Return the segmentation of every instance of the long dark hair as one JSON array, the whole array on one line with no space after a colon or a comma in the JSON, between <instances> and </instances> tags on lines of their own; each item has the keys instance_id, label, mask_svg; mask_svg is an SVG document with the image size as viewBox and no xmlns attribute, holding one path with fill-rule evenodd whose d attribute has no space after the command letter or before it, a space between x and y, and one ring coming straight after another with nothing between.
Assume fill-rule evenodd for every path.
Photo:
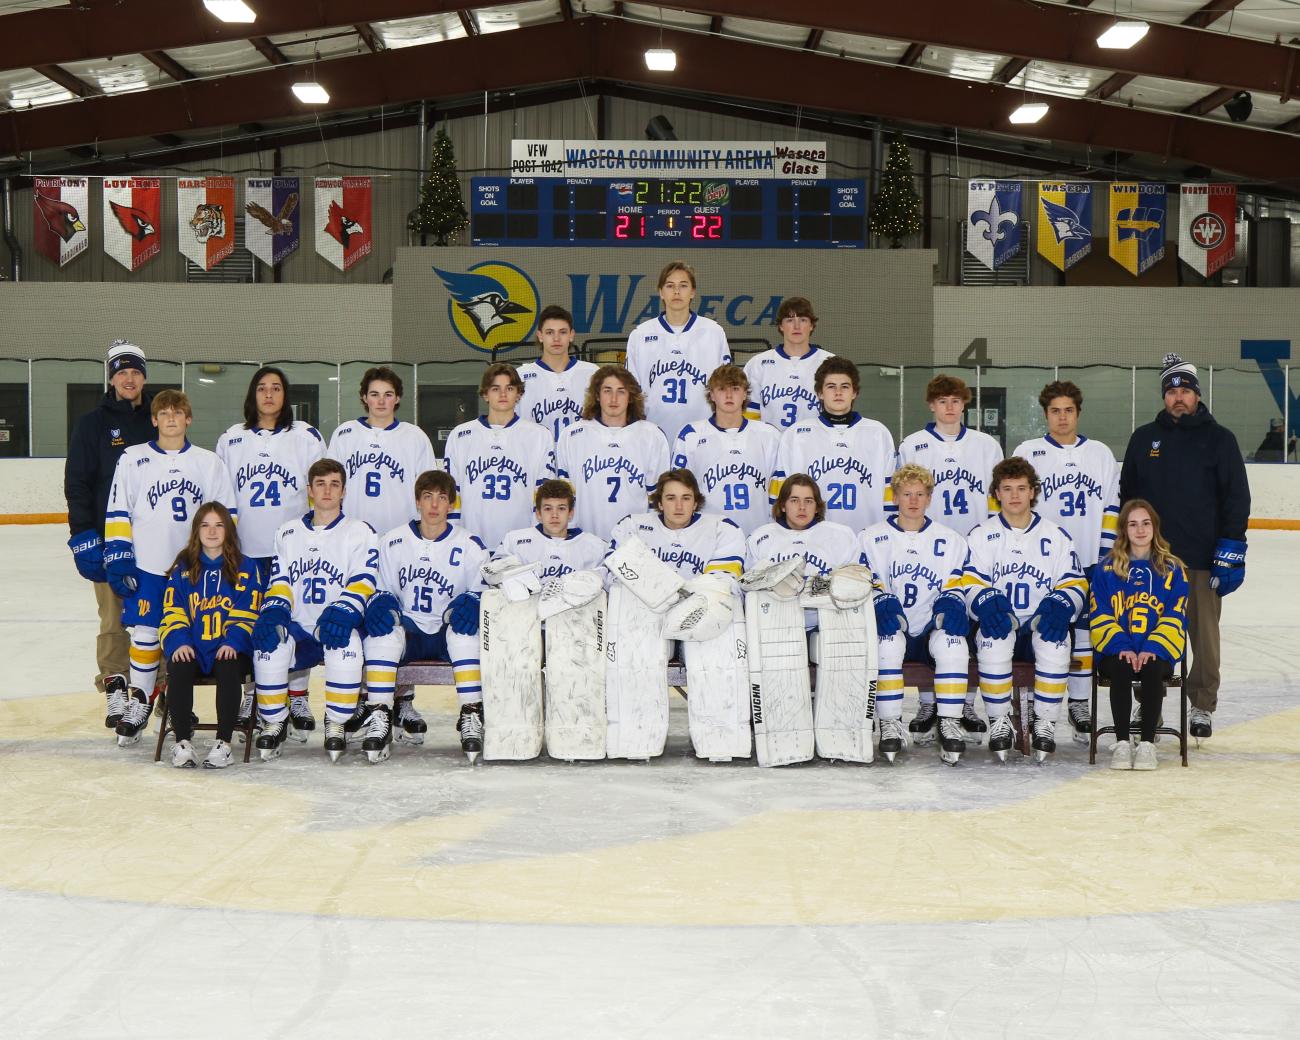
<instances>
[{"instance_id":1,"label":"long dark hair","mask_svg":"<svg viewBox=\"0 0 1300 1040\"><path fill-rule=\"evenodd\" d=\"M276 417L275 429L282 429L291 426L294 420L290 399L290 383L284 372L277 367L267 365L259 368L250 381L246 394L243 411L245 420L245 428L251 430L258 426L259 418L256 394L256 389L260 381L267 375L274 375L280 379L284 392L284 401L280 414Z\"/></svg>"},{"instance_id":2,"label":"long dark hair","mask_svg":"<svg viewBox=\"0 0 1300 1040\"><path fill-rule=\"evenodd\" d=\"M242 554L234 521L226 507L218 501L203 503L195 513L187 543L178 555L171 569L182 571L192 584L198 584L200 577L203 552L199 534L202 521L208 514L216 513L224 523L225 535L222 551L222 573L232 588L238 581L242 559Z\"/></svg>"}]
</instances>

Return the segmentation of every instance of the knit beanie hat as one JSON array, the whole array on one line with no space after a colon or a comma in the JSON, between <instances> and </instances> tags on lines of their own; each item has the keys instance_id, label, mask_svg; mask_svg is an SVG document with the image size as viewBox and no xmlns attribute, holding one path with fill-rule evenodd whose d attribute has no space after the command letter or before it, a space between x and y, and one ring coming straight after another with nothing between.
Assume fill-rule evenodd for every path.
<instances>
[{"instance_id":1,"label":"knit beanie hat","mask_svg":"<svg viewBox=\"0 0 1300 1040\"><path fill-rule=\"evenodd\" d=\"M145 358L142 349L127 339L116 339L109 346L106 360L110 379L120 371L130 368L136 369L143 375L147 374Z\"/></svg>"},{"instance_id":2,"label":"knit beanie hat","mask_svg":"<svg viewBox=\"0 0 1300 1040\"><path fill-rule=\"evenodd\" d=\"M1175 388L1188 388L1194 391L1199 397L1201 393L1196 366L1183 360L1181 356L1175 353L1165 354L1162 364L1161 381L1161 389L1162 395Z\"/></svg>"}]
</instances>

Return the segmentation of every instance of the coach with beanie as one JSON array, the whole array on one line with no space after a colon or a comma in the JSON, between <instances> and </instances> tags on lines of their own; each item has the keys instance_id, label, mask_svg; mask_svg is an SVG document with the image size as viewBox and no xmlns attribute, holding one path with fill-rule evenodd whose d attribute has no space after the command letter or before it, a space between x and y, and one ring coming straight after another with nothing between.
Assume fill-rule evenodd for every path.
<instances>
[{"instance_id":1,"label":"coach with beanie","mask_svg":"<svg viewBox=\"0 0 1300 1040\"><path fill-rule=\"evenodd\" d=\"M1190 730L1195 737L1210 737L1220 680L1220 632L1221 599L1240 586L1245 577L1246 533L1250 509L1250 494L1243 457L1232 432L1218 424L1201 399L1197 368L1175 354L1167 354L1160 378L1164 405L1154 421L1134 430L1124 456L1120 487L1121 501L1143 497L1155 507L1173 552L1185 563L1188 581L1187 634L1191 657L1186 689L1191 703Z\"/></svg>"},{"instance_id":2,"label":"coach with beanie","mask_svg":"<svg viewBox=\"0 0 1300 1040\"><path fill-rule=\"evenodd\" d=\"M106 360L108 389L95 409L78 420L70 439L65 469L65 488L71 536L69 543L79 573L94 584L99 616L99 631L96 646L98 673L95 684L102 691L107 677L126 674L129 667L129 638L121 623L122 602L108 584L103 562L103 538L105 514L117 462L126 447L147 442L154 436L150 406L153 394L146 390L146 364L142 348L121 338L110 345Z\"/></svg>"}]
</instances>

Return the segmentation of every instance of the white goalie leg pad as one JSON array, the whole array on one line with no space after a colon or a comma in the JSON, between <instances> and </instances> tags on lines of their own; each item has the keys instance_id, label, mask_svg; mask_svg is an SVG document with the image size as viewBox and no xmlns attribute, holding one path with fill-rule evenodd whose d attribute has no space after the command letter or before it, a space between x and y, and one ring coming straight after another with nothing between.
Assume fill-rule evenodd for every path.
<instances>
[{"instance_id":1,"label":"white goalie leg pad","mask_svg":"<svg viewBox=\"0 0 1300 1040\"><path fill-rule=\"evenodd\" d=\"M812 760L814 754L813 711L803 610L796 599L784 598L768 590L749 593L745 600L751 711L757 760L760 766L776 766Z\"/></svg>"},{"instance_id":2,"label":"white goalie leg pad","mask_svg":"<svg viewBox=\"0 0 1300 1040\"><path fill-rule=\"evenodd\" d=\"M817 673L814 719L816 751L821 758L866 763L874 761L873 732L878 675L878 648L873 602L869 599L849 609L819 607L819 630L814 641Z\"/></svg>"},{"instance_id":3,"label":"white goalie leg pad","mask_svg":"<svg viewBox=\"0 0 1300 1040\"><path fill-rule=\"evenodd\" d=\"M768 591L778 598L796 598L803 589L806 561L802 553L788 559L755 567L744 573L740 580L741 589L746 592L757 591Z\"/></svg>"},{"instance_id":4,"label":"white goalie leg pad","mask_svg":"<svg viewBox=\"0 0 1300 1040\"><path fill-rule=\"evenodd\" d=\"M545 728L546 750L551 757L568 761L603 759L606 754L607 727L606 714L606 661L607 599L602 589L594 597L582 604L556 613L545 620L546 663L544 672L546 697Z\"/></svg>"},{"instance_id":5,"label":"white goalie leg pad","mask_svg":"<svg viewBox=\"0 0 1300 1040\"><path fill-rule=\"evenodd\" d=\"M488 589L481 596L479 640L484 729L483 757L487 760L524 760L537 757L543 749L543 710L541 665L542 639L535 598L511 603L503 589Z\"/></svg>"},{"instance_id":6,"label":"white goalie leg pad","mask_svg":"<svg viewBox=\"0 0 1300 1040\"><path fill-rule=\"evenodd\" d=\"M660 635L661 616L647 607L622 583L616 581L609 591L606 639L606 708L607 724L606 753L609 758L649 759L663 753L668 729L669 713L667 670L670 643Z\"/></svg>"},{"instance_id":7,"label":"white goalie leg pad","mask_svg":"<svg viewBox=\"0 0 1300 1040\"><path fill-rule=\"evenodd\" d=\"M736 758L748 758L751 753L749 678L747 662L747 638L739 600L730 596L731 620L722 632L710 639L684 642L683 651L687 674L689 731L696 756L714 761L726 761Z\"/></svg>"},{"instance_id":8,"label":"white goalie leg pad","mask_svg":"<svg viewBox=\"0 0 1300 1040\"><path fill-rule=\"evenodd\" d=\"M661 613L678 600L685 583L681 576L664 562L635 535L605 558L603 565L652 612Z\"/></svg>"}]
</instances>

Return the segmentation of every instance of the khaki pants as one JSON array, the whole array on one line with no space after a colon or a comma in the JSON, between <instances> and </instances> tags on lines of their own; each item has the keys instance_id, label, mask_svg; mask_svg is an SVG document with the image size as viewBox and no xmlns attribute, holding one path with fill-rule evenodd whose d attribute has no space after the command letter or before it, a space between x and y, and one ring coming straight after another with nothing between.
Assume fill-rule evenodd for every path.
<instances>
[{"instance_id":1,"label":"khaki pants","mask_svg":"<svg viewBox=\"0 0 1300 1040\"><path fill-rule=\"evenodd\" d=\"M129 636L121 622L123 603L106 582L94 582L93 586L98 609L99 627L96 644L97 667L99 671L95 681L96 687L102 692L104 688L104 677L114 674L128 675L129 669Z\"/></svg>"},{"instance_id":2,"label":"khaki pants","mask_svg":"<svg viewBox=\"0 0 1300 1040\"><path fill-rule=\"evenodd\" d=\"M1216 711L1220 676L1220 620L1223 600L1210 585L1211 572L1206 570L1188 570L1189 593L1187 609L1187 627L1188 647L1191 655L1187 681L1187 692L1192 706L1210 712Z\"/></svg>"}]
</instances>

